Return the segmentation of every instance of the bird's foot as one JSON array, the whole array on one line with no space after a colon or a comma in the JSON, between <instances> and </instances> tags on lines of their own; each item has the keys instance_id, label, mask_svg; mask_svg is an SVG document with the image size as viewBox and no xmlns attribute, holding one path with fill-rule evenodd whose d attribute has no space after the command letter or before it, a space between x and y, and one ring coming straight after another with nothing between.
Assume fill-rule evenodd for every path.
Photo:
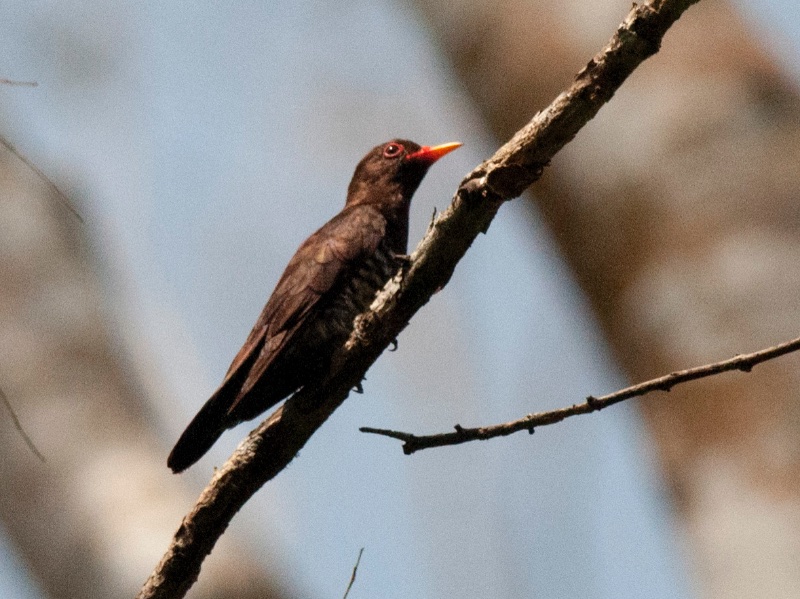
<instances>
[{"instance_id":1,"label":"bird's foot","mask_svg":"<svg viewBox=\"0 0 800 599\"><path fill-rule=\"evenodd\" d=\"M392 253L392 258L398 266L402 268L405 271L411 264L411 256L407 254Z\"/></svg>"}]
</instances>

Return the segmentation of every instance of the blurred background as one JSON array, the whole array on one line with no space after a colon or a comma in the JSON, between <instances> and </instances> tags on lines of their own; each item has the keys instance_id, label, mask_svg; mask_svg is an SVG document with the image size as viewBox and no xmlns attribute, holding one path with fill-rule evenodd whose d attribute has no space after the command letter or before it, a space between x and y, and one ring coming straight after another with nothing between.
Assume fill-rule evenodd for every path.
<instances>
[{"instance_id":1,"label":"blurred background","mask_svg":"<svg viewBox=\"0 0 800 599\"><path fill-rule=\"evenodd\" d=\"M797 336L800 307L800 10L789 0L743 3L701 0L668 32L661 52L644 64L555 161L529 196L507 205L462 261L451 282L413 320L394 353L384 355L369 373L364 395L353 395L311 440L299 457L244 508L207 562L189 597L342 597L360 547L366 547L350 597L677 598L797 597L800 593L800 362L792 356L758 367L751 375L729 374L516 437L403 455L397 442L357 432L362 424L424 433L511 420L529 412L559 407L670 371L730 357ZM47 462L42 463L27 449L6 411L1 419L0 595L12 599L133 597L208 479L255 422L230 432L186 475L170 475L164 460L180 431L219 383L298 243L340 209L355 164L373 146L398 135L427 144L458 140L466 145L430 170L412 205L411 247L421 238L434 208L445 208L461 177L548 103L607 41L630 7L630 1L503 0L291 2L7 1L0 10L0 78L38 82L38 87L0 85L0 133L63 189L84 219L79 223L45 181L5 148L0 153L0 386Z\"/></svg>"}]
</instances>

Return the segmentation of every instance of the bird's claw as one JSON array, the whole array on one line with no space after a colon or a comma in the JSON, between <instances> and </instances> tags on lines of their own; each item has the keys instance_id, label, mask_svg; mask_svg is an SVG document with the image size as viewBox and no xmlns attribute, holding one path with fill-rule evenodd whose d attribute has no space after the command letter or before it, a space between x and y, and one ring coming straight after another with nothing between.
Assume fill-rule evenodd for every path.
<instances>
[{"instance_id":1,"label":"bird's claw","mask_svg":"<svg viewBox=\"0 0 800 599\"><path fill-rule=\"evenodd\" d=\"M398 342L397 339L393 339L391 342L391 349L390 347L389 351L393 352L397 350L398 346Z\"/></svg>"},{"instance_id":2,"label":"bird's claw","mask_svg":"<svg viewBox=\"0 0 800 599\"><path fill-rule=\"evenodd\" d=\"M407 268L411 263L411 256L407 254L392 253L392 258L400 267Z\"/></svg>"}]
</instances>

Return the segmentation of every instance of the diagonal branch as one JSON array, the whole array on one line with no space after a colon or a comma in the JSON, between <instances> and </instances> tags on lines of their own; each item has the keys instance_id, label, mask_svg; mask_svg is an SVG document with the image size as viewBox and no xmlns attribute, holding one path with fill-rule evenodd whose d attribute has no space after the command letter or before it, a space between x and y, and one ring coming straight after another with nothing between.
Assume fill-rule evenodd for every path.
<instances>
[{"instance_id":1,"label":"diagonal branch","mask_svg":"<svg viewBox=\"0 0 800 599\"><path fill-rule=\"evenodd\" d=\"M12 422L25 443L31 451L41 462L45 463L46 459L36 446L24 429L9 400L2 389L0 387L0 401L6 408L12 420Z\"/></svg>"},{"instance_id":2,"label":"diagonal branch","mask_svg":"<svg viewBox=\"0 0 800 599\"><path fill-rule=\"evenodd\" d=\"M71 213L82 223L84 222L80 214L67 197L44 172L22 154L4 137L0 135L0 144L17 157L23 164L29 168L40 178L45 182L56 195L58 199L64 206Z\"/></svg>"},{"instance_id":3,"label":"diagonal branch","mask_svg":"<svg viewBox=\"0 0 800 599\"><path fill-rule=\"evenodd\" d=\"M486 231L502 203L517 196L538 179L551 158L600 110L637 66L659 49L663 35L685 10L698 0L654 0L643 6L634 6L604 49L593 58L570 86L491 157L466 176L448 209L437 218L412 255L410 265L388 283L368 311L357 320L355 330L343 348L336 353L328 378L319 388L301 390L275 411L242 442L228 461L215 474L191 512L184 519L166 553L138 595L138 599L183 597L198 577L201 564L238 510L260 487L284 469L311 436L360 383L367 370L436 291L447 284L457 264L479 233Z\"/></svg>"},{"instance_id":4,"label":"diagonal branch","mask_svg":"<svg viewBox=\"0 0 800 599\"><path fill-rule=\"evenodd\" d=\"M360 561L364 551L364 548L362 547L359 552L357 559L352 571L351 577L345 592L343 599L347 599L347 597L355 581L358 567L359 567Z\"/></svg>"},{"instance_id":5,"label":"diagonal branch","mask_svg":"<svg viewBox=\"0 0 800 599\"><path fill-rule=\"evenodd\" d=\"M639 397L654 391L670 391L675 385L704 378L733 370L748 372L755 366L763 362L800 350L800 337L790 341L746 355L738 355L727 360L678 371L598 397L588 396L584 403L549 411L529 414L517 420L495 425L473 428L465 428L457 424L452 432L428 435L419 435L398 431L361 426L360 431L389 437L403 441L403 452L408 455L423 449L454 445L477 440L486 440L523 431L533 434L536 427L558 423L569 417L594 412L631 398Z\"/></svg>"}]
</instances>

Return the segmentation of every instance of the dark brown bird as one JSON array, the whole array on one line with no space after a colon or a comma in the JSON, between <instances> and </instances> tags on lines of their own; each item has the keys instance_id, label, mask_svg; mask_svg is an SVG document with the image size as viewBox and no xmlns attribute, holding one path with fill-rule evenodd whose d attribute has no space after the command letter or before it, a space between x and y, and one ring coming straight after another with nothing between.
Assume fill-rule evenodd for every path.
<instances>
[{"instance_id":1,"label":"dark brown bird","mask_svg":"<svg viewBox=\"0 0 800 599\"><path fill-rule=\"evenodd\" d=\"M461 143L448 143L428 148L406 140L396 139L374 148L359 162L349 186L344 209L306 240L291 259L244 345L233 361L221 385L201 409L181 436L168 458L168 466L176 473L185 470L203 456L225 430L257 416L299 389L324 376L332 353L345 342L352 329L354 319L370 305L376 294L396 271L407 250L410 200L430 166L441 157L459 147Z\"/></svg>"}]
</instances>

